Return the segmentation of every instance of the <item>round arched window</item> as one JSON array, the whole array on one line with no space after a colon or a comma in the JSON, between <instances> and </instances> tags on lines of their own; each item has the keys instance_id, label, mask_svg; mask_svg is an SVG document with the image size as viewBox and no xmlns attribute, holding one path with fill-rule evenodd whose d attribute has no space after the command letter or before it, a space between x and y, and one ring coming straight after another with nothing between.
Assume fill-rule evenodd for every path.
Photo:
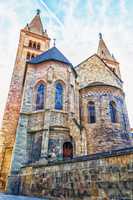
<instances>
[{"instance_id":1,"label":"round arched window","mask_svg":"<svg viewBox=\"0 0 133 200\"><path fill-rule=\"evenodd\" d=\"M36 92L36 110L39 110L44 108L44 103L45 89L45 85L42 83L41 83L37 85Z\"/></svg>"},{"instance_id":2,"label":"round arched window","mask_svg":"<svg viewBox=\"0 0 133 200\"><path fill-rule=\"evenodd\" d=\"M95 103L92 101L91 100L88 104L88 122L91 123L95 123L96 121L96 116L95 107Z\"/></svg>"},{"instance_id":3,"label":"round arched window","mask_svg":"<svg viewBox=\"0 0 133 200\"><path fill-rule=\"evenodd\" d=\"M63 108L63 87L61 83L59 81L57 84L56 82L55 89L55 109L60 110L64 109Z\"/></svg>"},{"instance_id":4,"label":"round arched window","mask_svg":"<svg viewBox=\"0 0 133 200\"><path fill-rule=\"evenodd\" d=\"M110 109L110 114L112 123L117 123L118 122L118 118L117 113L118 115L117 111L117 107L115 102L113 101L111 101L109 105Z\"/></svg>"}]
</instances>

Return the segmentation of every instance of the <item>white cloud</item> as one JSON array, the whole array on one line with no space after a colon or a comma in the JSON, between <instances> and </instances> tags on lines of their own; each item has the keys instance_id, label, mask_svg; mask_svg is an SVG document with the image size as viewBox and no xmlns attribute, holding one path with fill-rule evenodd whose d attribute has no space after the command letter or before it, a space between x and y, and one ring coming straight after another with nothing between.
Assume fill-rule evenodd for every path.
<instances>
[{"instance_id":1,"label":"white cloud","mask_svg":"<svg viewBox=\"0 0 133 200\"><path fill-rule=\"evenodd\" d=\"M42 5L43 6L47 9L48 13L54 18L52 19L55 19L58 24L62 27L63 27L63 25L61 21L59 19L54 13L54 12L51 11L51 8L50 10L46 3L42 0L39 0Z\"/></svg>"},{"instance_id":2,"label":"white cloud","mask_svg":"<svg viewBox=\"0 0 133 200\"><path fill-rule=\"evenodd\" d=\"M125 14L123 15L127 14L126 4L125 0L119 0L120 2L120 6L121 14Z\"/></svg>"},{"instance_id":3,"label":"white cloud","mask_svg":"<svg viewBox=\"0 0 133 200\"><path fill-rule=\"evenodd\" d=\"M93 0L88 0L87 5L88 3L87 7L88 5L88 10L90 15L94 15L94 11L93 7L94 9L93 4Z\"/></svg>"},{"instance_id":4,"label":"white cloud","mask_svg":"<svg viewBox=\"0 0 133 200\"><path fill-rule=\"evenodd\" d=\"M20 30L24 25L22 20L20 20L20 16L22 12L18 12L23 8L26 10L25 15L29 16L28 15L27 8L34 7L35 4L30 1L27 1L23 3L16 0L10 0L8 1L4 1L0 2L0 21L1 19L0 26L0 34L0 62L0 123L1 125L5 105L6 103L7 96L12 73L14 65L17 48L19 38L19 34ZM31 12L30 8L29 11Z\"/></svg>"}]
</instances>

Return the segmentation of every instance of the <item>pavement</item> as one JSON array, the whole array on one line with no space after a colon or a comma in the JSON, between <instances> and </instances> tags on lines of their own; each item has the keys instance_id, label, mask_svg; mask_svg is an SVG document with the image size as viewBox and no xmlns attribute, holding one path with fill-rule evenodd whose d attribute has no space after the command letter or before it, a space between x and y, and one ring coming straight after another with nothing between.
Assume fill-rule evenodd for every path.
<instances>
[{"instance_id":1,"label":"pavement","mask_svg":"<svg viewBox=\"0 0 133 200\"><path fill-rule=\"evenodd\" d=\"M49 200L47 199L42 198L44 199L42 199L33 197L19 196L9 195L2 193L0 193L0 200Z\"/></svg>"}]
</instances>

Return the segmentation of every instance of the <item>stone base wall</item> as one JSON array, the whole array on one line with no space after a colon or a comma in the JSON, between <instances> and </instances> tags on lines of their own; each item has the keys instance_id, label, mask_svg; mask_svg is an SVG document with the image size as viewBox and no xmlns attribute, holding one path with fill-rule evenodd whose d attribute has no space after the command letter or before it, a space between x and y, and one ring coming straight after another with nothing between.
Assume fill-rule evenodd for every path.
<instances>
[{"instance_id":1,"label":"stone base wall","mask_svg":"<svg viewBox=\"0 0 133 200\"><path fill-rule=\"evenodd\" d=\"M118 150L114 150L110 152L95 154L88 156L79 157L72 160L61 162L52 162L45 166L43 165L32 165L25 167L21 168L21 173L18 175L13 174L13 175L9 177L8 186L8 192L10 193L27 195L29 196L48 197L49 199L72 200L122 200L133 200L133 147L125 149Z\"/></svg>"}]
</instances>

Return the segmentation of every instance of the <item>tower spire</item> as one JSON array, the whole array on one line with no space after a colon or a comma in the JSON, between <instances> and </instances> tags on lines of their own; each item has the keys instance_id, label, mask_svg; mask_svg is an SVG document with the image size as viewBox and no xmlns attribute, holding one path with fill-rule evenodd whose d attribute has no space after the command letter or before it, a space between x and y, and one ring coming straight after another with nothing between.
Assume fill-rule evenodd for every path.
<instances>
[{"instance_id":1,"label":"tower spire","mask_svg":"<svg viewBox=\"0 0 133 200\"><path fill-rule=\"evenodd\" d=\"M99 43L97 53L102 59L113 60L113 58L105 43L103 39L102 33L99 33Z\"/></svg>"},{"instance_id":2,"label":"tower spire","mask_svg":"<svg viewBox=\"0 0 133 200\"><path fill-rule=\"evenodd\" d=\"M97 54L100 58L102 58L103 61L108 65L110 69L114 72L121 78L121 76L119 68L119 64L115 58L113 54L111 54L105 43L103 39L103 37L101 33L99 33L99 43L98 47Z\"/></svg>"},{"instance_id":3,"label":"tower spire","mask_svg":"<svg viewBox=\"0 0 133 200\"><path fill-rule=\"evenodd\" d=\"M32 20L25 28L26 30L27 26L29 31L40 35L44 35L44 31L43 26L40 15L41 11L42 10L38 9L36 11L36 15L35 16Z\"/></svg>"}]
</instances>

